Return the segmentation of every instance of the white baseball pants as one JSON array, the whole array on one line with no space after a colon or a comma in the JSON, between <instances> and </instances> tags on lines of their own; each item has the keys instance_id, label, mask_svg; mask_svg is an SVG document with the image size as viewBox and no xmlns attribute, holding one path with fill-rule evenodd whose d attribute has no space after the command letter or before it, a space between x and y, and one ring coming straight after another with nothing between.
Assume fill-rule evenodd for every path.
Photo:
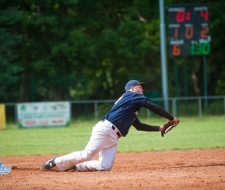
<instances>
[{"instance_id":1,"label":"white baseball pants","mask_svg":"<svg viewBox=\"0 0 225 190\"><path fill-rule=\"evenodd\" d=\"M93 127L92 134L88 143L83 151L78 151L59 157L58 156L55 160L56 165L61 171L71 168L71 167L76 165L76 170L79 171L96 171L94 170L110 171L114 162L115 157L117 149L118 137L114 130L112 128L112 123L106 120L104 122L100 121ZM97 155L99 156L99 160L94 160L94 159Z\"/></svg>"}]
</instances>

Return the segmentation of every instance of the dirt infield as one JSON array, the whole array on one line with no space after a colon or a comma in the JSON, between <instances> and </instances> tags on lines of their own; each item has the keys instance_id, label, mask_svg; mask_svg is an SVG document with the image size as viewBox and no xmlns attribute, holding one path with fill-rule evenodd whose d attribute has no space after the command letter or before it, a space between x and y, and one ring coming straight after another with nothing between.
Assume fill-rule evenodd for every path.
<instances>
[{"instance_id":1,"label":"dirt infield","mask_svg":"<svg viewBox=\"0 0 225 190\"><path fill-rule=\"evenodd\" d=\"M172 190L196 189L225 190L225 149L216 149L212 150L200 150L178 151L154 152L130 153L117 153L117 154L113 168L110 172L61 172L56 169L49 171L40 171L39 168L42 163L54 155L38 156L1 157L0 160L3 165L9 165L12 167L12 171L8 174L3 174L0 178L0 189L20 189L24 190L33 189L37 190L54 189L80 190L81 189L130 189L150 189L159 190L163 189Z\"/></svg>"}]
</instances>

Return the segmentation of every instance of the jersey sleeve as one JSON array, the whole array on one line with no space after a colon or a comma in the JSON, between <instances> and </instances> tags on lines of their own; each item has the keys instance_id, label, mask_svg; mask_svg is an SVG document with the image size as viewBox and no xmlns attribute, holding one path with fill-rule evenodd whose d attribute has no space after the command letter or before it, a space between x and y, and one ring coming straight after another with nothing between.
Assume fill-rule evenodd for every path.
<instances>
[{"instance_id":1,"label":"jersey sleeve","mask_svg":"<svg viewBox=\"0 0 225 190\"><path fill-rule=\"evenodd\" d=\"M138 93L135 93L135 94L132 100L132 104L138 106L143 107L145 104L146 100L150 101L152 101L143 95Z\"/></svg>"},{"instance_id":2,"label":"jersey sleeve","mask_svg":"<svg viewBox=\"0 0 225 190\"><path fill-rule=\"evenodd\" d=\"M175 118L172 116L166 111L161 107L155 104L148 100L146 100L144 106L142 106L152 111L160 116L161 116L168 119L168 120L172 120Z\"/></svg>"},{"instance_id":3,"label":"jersey sleeve","mask_svg":"<svg viewBox=\"0 0 225 190\"><path fill-rule=\"evenodd\" d=\"M154 126L146 124L140 122L138 118L136 118L133 123L133 125L138 131L142 131L155 132L159 132L159 128L161 127L157 126Z\"/></svg>"}]
</instances>

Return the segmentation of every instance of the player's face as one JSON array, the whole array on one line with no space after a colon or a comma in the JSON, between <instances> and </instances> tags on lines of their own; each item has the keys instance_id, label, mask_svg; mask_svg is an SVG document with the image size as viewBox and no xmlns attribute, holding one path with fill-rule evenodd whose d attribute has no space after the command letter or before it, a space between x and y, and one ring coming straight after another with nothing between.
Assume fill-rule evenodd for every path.
<instances>
[{"instance_id":1,"label":"player's face","mask_svg":"<svg viewBox=\"0 0 225 190\"><path fill-rule=\"evenodd\" d=\"M134 92L139 92L137 93L143 94L143 90L141 85L137 85L133 86L133 88Z\"/></svg>"}]
</instances>

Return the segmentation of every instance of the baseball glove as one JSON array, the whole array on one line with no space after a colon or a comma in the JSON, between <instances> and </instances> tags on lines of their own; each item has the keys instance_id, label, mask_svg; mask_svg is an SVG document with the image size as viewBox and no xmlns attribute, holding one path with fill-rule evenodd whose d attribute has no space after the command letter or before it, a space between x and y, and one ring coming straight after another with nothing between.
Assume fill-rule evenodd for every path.
<instances>
[{"instance_id":1,"label":"baseball glove","mask_svg":"<svg viewBox=\"0 0 225 190\"><path fill-rule=\"evenodd\" d=\"M164 133L165 135L167 133L175 127L174 123L170 121L166 122L168 123L165 123L161 132L161 136L164 137Z\"/></svg>"}]
</instances>

